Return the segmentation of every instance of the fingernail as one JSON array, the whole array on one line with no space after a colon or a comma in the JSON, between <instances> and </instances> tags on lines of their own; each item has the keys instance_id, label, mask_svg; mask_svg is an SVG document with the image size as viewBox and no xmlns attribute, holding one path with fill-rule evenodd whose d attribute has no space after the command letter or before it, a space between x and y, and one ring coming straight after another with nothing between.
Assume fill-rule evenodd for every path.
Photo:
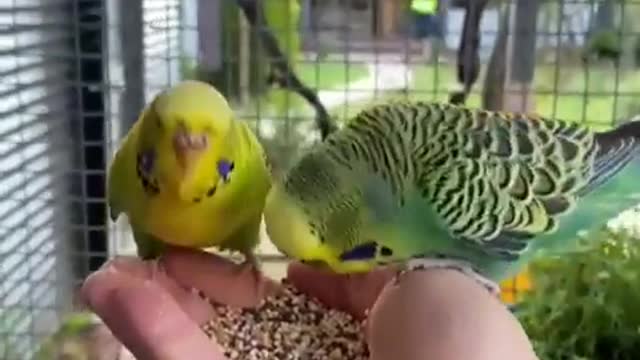
<instances>
[{"instance_id":1,"label":"fingernail","mask_svg":"<svg viewBox=\"0 0 640 360\"><path fill-rule=\"evenodd\" d=\"M85 303L93 310L95 310L96 305L96 300L104 299L113 288L112 284L108 281L109 277L117 276L117 271L113 266L108 266L89 275L85 280L80 291L80 295Z\"/></svg>"}]
</instances>

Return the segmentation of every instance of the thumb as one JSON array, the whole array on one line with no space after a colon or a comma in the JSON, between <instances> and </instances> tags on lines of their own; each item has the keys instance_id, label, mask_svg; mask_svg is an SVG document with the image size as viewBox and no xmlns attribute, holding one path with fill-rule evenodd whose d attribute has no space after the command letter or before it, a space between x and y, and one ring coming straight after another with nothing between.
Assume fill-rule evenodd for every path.
<instances>
[{"instance_id":1,"label":"thumb","mask_svg":"<svg viewBox=\"0 0 640 360\"><path fill-rule=\"evenodd\" d=\"M326 306L349 313L359 319L364 318L367 310L374 304L383 288L397 273L396 269L389 267L376 269L368 273L358 274L337 274L323 269L319 269L296 262L289 264L287 272L287 279L298 289L308 295L316 298Z\"/></svg>"},{"instance_id":2,"label":"thumb","mask_svg":"<svg viewBox=\"0 0 640 360\"><path fill-rule=\"evenodd\" d=\"M82 288L82 292L90 307L104 322L119 340L139 359L201 359L224 360L223 351L217 343L209 339L171 294L160 284L152 280L140 278L120 269L112 261L86 279Z\"/></svg>"}]
</instances>

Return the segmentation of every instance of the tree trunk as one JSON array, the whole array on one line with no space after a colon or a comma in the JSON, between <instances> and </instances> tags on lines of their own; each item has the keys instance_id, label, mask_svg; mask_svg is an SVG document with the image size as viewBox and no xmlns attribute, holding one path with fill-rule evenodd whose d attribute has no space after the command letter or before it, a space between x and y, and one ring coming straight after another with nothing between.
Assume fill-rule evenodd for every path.
<instances>
[{"instance_id":1,"label":"tree trunk","mask_svg":"<svg viewBox=\"0 0 640 360\"><path fill-rule=\"evenodd\" d=\"M501 10L501 22L496 42L487 69L482 97L482 104L484 108L491 110L500 110L532 112L535 107L531 86L534 77L535 63L537 15L539 7L539 0L517 0L515 4L505 4Z\"/></svg>"},{"instance_id":2,"label":"tree trunk","mask_svg":"<svg viewBox=\"0 0 640 360\"><path fill-rule=\"evenodd\" d=\"M592 25L592 29L596 32L603 30L612 30L614 27L614 7L613 0L605 0L598 3L595 17Z\"/></svg>"},{"instance_id":3,"label":"tree trunk","mask_svg":"<svg viewBox=\"0 0 640 360\"><path fill-rule=\"evenodd\" d=\"M538 12L540 3L539 0L516 0L515 4L510 6L515 9L510 26L512 30L508 36L507 45L507 71L505 91L505 97L503 105L506 111L532 112L535 107L534 101L534 97L531 91L535 67L535 59L537 24Z\"/></svg>"},{"instance_id":4,"label":"tree trunk","mask_svg":"<svg viewBox=\"0 0 640 360\"><path fill-rule=\"evenodd\" d=\"M499 110L503 108L504 96L504 90L506 75L506 55L508 32L510 23L509 19L510 15L508 6L503 6L500 10L500 24L495 44L487 66L482 95L482 107L488 110Z\"/></svg>"},{"instance_id":5,"label":"tree trunk","mask_svg":"<svg viewBox=\"0 0 640 360\"><path fill-rule=\"evenodd\" d=\"M482 14L489 0L475 0L465 4L465 14L463 26L463 32L460 41L457 54L457 79L459 83L463 85L462 91L455 91L450 94L449 101L454 104L464 104L471 90L479 75L480 67L479 49L481 32L480 25Z\"/></svg>"},{"instance_id":6,"label":"tree trunk","mask_svg":"<svg viewBox=\"0 0 640 360\"><path fill-rule=\"evenodd\" d=\"M451 5L451 0L440 0L438 4L438 11L440 18L441 26L445 40L447 35L449 18L448 19L449 13L449 9Z\"/></svg>"},{"instance_id":7,"label":"tree trunk","mask_svg":"<svg viewBox=\"0 0 640 360\"><path fill-rule=\"evenodd\" d=\"M552 17L553 15L551 10L553 5L548 4L544 4L541 9L542 15L541 13L542 18L541 23L542 21L541 31L545 33L552 33L553 29L552 22ZM542 40L542 48L546 50L550 47L550 36L544 36Z\"/></svg>"},{"instance_id":8,"label":"tree trunk","mask_svg":"<svg viewBox=\"0 0 640 360\"><path fill-rule=\"evenodd\" d=\"M534 75L538 12L539 8L539 0L516 0L515 15L513 27L514 31L511 32L512 42L511 72L509 78L512 81L522 83L532 83Z\"/></svg>"}]
</instances>

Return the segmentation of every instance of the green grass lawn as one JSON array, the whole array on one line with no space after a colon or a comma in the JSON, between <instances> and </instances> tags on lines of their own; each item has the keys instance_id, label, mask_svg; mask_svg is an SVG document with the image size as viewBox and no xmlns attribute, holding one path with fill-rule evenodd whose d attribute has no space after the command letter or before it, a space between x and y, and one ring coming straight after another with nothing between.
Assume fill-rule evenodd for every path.
<instances>
[{"instance_id":1,"label":"green grass lawn","mask_svg":"<svg viewBox=\"0 0 640 360\"><path fill-rule=\"evenodd\" d=\"M616 75L612 67L601 66L597 68L591 68L588 73L582 67L566 66L557 71L553 65L541 66L536 69L534 81L535 111L541 115L586 124L597 129L607 128L617 120L623 119L636 112L640 113L640 102L635 99L640 93L640 71L626 71ZM455 75L455 68L453 64L442 64L438 65L413 65L414 77L410 88L406 91L398 90L378 93L376 98L346 104L328 109L335 119L343 119L353 117L364 108L373 104L396 99L406 99L434 101L447 101L450 91L459 88ZM298 95L290 92L276 89L260 99L254 99L238 113L241 117L252 120L263 118L282 119L281 125L287 127L301 117L311 120L314 114L312 108ZM354 82L367 76L368 69L363 64L348 64L337 62L306 62L298 64L298 74L308 86L321 90L342 87L348 82ZM480 95L484 80L482 78L477 82L467 104L472 107L479 107L481 103Z\"/></svg>"},{"instance_id":2,"label":"green grass lawn","mask_svg":"<svg viewBox=\"0 0 640 360\"><path fill-rule=\"evenodd\" d=\"M534 81L536 112L544 116L558 117L565 120L585 123L595 128L605 128L613 124L616 119L622 119L636 112L640 113L640 71L622 72L616 77L615 71L609 67L591 68L587 74L583 68L561 68L557 75L554 66L539 66L536 70ZM355 103L332 109L332 113L339 118L347 118L353 116L363 108L373 103L405 98L432 101L447 101L449 92L458 87L456 80L454 65L441 65L436 66L414 66L414 77L412 86L407 93L397 91L383 94L374 100ZM468 106L477 107L481 106L480 91L483 82L482 78L476 83L475 88L468 101Z\"/></svg>"},{"instance_id":3,"label":"green grass lawn","mask_svg":"<svg viewBox=\"0 0 640 360\"><path fill-rule=\"evenodd\" d=\"M603 68L590 70L587 74L584 70L569 70L563 69L557 78L553 70L542 68L535 78L536 93L536 109L541 115L554 116L571 121L585 123L596 128L607 128L619 120L627 117L640 110L640 71L620 72L617 76L613 68ZM557 97L554 93L558 93Z\"/></svg>"},{"instance_id":4,"label":"green grass lawn","mask_svg":"<svg viewBox=\"0 0 640 360\"><path fill-rule=\"evenodd\" d=\"M375 99L353 102L331 109L332 115L340 119L349 118L355 116L358 112L374 103L381 103L392 100L406 99L434 101L447 101L449 88L455 84L455 78L454 67L450 65L427 66L421 65L413 66L414 77L411 88L406 92L397 90L384 93L379 93Z\"/></svg>"},{"instance_id":5,"label":"green grass lawn","mask_svg":"<svg viewBox=\"0 0 640 360\"><path fill-rule=\"evenodd\" d=\"M368 76L369 72L366 66L361 63L330 62L326 61L322 62L305 61L296 63L296 72L298 76L305 85L318 92L324 90L339 89L344 87L348 83L352 83ZM301 116L310 117L314 115L313 110L306 101L295 93L279 89L274 89L260 99L251 99L249 103L238 110L239 115L248 119L256 119L264 117L274 118L285 117L285 108L294 116Z\"/></svg>"},{"instance_id":6,"label":"green grass lawn","mask_svg":"<svg viewBox=\"0 0 640 360\"><path fill-rule=\"evenodd\" d=\"M321 62L306 61L297 63L297 73L301 80L309 87L320 90L334 89L343 87L345 84L357 81L368 76L368 69L364 64L358 63L330 62L325 61Z\"/></svg>"}]
</instances>

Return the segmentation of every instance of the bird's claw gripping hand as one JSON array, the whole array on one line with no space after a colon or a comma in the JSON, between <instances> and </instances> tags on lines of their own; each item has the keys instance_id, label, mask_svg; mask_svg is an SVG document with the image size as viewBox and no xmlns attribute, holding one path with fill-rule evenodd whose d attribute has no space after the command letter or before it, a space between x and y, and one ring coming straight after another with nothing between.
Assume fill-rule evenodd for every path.
<instances>
[{"instance_id":1,"label":"bird's claw gripping hand","mask_svg":"<svg viewBox=\"0 0 640 360\"><path fill-rule=\"evenodd\" d=\"M257 257L253 251L249 250L245 251L240 251L245 258L240 267L238 267L237 273L240 274L246 271L251 271L255 279L258 280L261 278L261 265Z\"/></svg>"}]
</instances>

